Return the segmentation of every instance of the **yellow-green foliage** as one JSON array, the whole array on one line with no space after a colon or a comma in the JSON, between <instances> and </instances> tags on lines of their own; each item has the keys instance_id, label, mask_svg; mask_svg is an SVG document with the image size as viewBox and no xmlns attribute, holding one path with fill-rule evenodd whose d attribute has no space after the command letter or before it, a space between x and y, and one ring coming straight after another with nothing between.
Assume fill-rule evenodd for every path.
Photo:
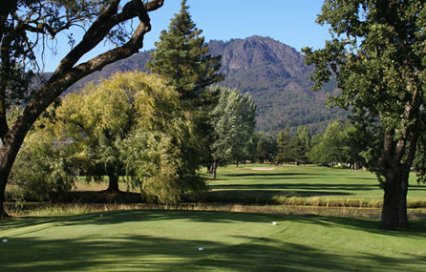
<instances>
[{"instance_id":1,"label":"yellow-green foliage","mask_svg":"<svg viewBox=\"0 0 426 272\"><path fill-rule=\"evenodd\" d=\"M204 187L204 182L197 177L196 170L198 165L189 165L190 158L185 157L187 147L196 145L194 133L194 122L189 112L182 105L179 93L161 77L156 75L150 75L140 72L130 72L126 73L118 73L96 85L90 84L79 94L71 94L64 99L62 107L58 109L57 114L62 122L61 130L69 133L82 144L76 157L85 159L88 164L95 162L104 164L106 169L125 176L136 185L140 186L144 196L148 199L160 202L175 202L199 189ZM197 180L197 185L193 186L193 180Z\"/></svg>"},{"instance_id":2,"label":"yellow-green foliage","mask_svg":"<svg viewBox=\"0 0 426 272\"><path fill-rule=\"evenodd\" d=\"M55 141L55 136L53 132L50 128L46 128L37 130L29 134L16 160L10 176L11 182L18 186L17 189L24 198L35 200L60 199L64 192L71 189L73 184L72 171L72 156L70 156L70 147L63 147L61 142Z\"/></svg>"}]
</instances>

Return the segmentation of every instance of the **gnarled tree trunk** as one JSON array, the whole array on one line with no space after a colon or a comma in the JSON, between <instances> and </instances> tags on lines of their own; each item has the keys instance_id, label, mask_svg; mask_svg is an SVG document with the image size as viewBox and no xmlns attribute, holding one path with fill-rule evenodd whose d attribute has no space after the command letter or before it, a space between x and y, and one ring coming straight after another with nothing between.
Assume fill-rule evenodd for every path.
<instances>
[{"instance_id":1,"label":"gnarled tree trunk","mask_svg":"<svg viewBox=\"0 0 426 272\"><path fill-rule=\"evenodd\" d=\"M381 228L390 230L405 229L409 228L407 210L407 195L408 191L410 170L415 156L417 144L421 129L419 119L414 117L418 114L417 110L413 110L414 107L407 107L408 110L405 113L407 120L412 120L412 125L405 128L399 139L395 139L395 136L398 135L398 130L389 131L385 133L383 149L381 161L384 180L383 186L384 192L384 196L381 220L380 225ZM413 100L417 100L415 96Z\"/></svg>"},{"instance_id":2,"label":"gnarled tree trunk","mask_svg":"<svg viewBox=\"0 0 426 272\"><path fill-rule=\"evenodd\" d=\"M401 123L408 123L405 127L399 129L389 130L384 133L384 138L382 156L382 164L384 180L383 188L384 190L384 199L380 227L387 230L407 229L409 226L407 212L407 197L409 182L410 169L413 163L420 134L422 130L420 111L421 100L420 89L413 82L409 82L407 89L412 92L412 100L406 104Z\"/></svg>"},{"instance_id":3,"label":"gnarled tree trunk","mask_svg":"<svg viewBox=\"0 0 426 272\"><path fill-rule=\"evenodd\" d=\"M405 229L409 227L408 221L407 210L407 195L408 189L409 169L397 168L393 169L388 169L386 175L384 186L384 198L381 219L380 226L381 228L390 230Z\"/></svg>"},{"instance_id":4,"label":"gnarled tree trunk","mask_svg":"<svg viewBox=\"0 0 426 272\"><path fill-rule=\"evenodd\" d=\"M9 176L14 162L25 137L30 127L27 122L33 123L37 117L34 115L32 116L23 117L17 120L14 127L9 130L8 131L3 138L3 143L0 149L0 203L0 217L8 217L7 213L4 208L5 195L5 191Z\"/></svg>"}]
</instances>

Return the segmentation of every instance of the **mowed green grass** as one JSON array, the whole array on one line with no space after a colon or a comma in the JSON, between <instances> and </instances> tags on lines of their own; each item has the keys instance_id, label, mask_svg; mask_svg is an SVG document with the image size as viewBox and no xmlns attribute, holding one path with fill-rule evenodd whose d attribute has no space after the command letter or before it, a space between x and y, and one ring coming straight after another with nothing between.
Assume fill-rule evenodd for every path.
<instances>
[{"instance_id":1,"label":"mowed green grass","mask_svg":"<svg viewBox=\"0 0 426 272\"><path fill-rule=\"evenodd\" d=\"M375 175L367 171L359 170L337 169L307 165L308 166L295 166L291 165L279 166L246 164L239 167L231 166L218 168L218 176L216 180L209 179L209 185L213 192L209 198L214 201L247 202L273 202L285 204L353 206L380 206L383 198L383 191L380 187ZM408 202L411 207L426 207L426 185L417 183L414 172L410 178L410 184L408 196ZM273 168L273 170L257 170L262 168Z\"/></svg>"},{"instance_id":2,"label":"mowed green grass","mask_svg":"<svg viewBox=\"0 0 426 272\"><path fill-rule=\"evenodd\" d=\"M238 167L234 165L225 166L218 169L218 175L215 181L203 169L199 172L207 178L210 191L207 195L206 202L212 202L254 204L277 204L323 206L364 207L380 207L383 199L383 192L374 174L370 172L362 170L337 169L310 165L304 165L296 166L292 165L278 166L273 166L266 164L243 164ZM426 207L426 185L417 183L416 176L413 172L410 178L410 184L408 196L409 208ZM76 184L75 191L98 191L105 190L108 186L107 181L87 183L81 178ZM121 182L119 188L123 191L139 192L137 188L128 188L127 183ZM260 168L273 168L273 170L255 170Z\"/></svg>"},{"instance_id":3,"label":"mowed green grass","mask_svg":"<svg viewBox=\"0 0 426 272\"><path fill-rule=\"evenodd\" d=\"M201 271L426 271L426 221L415 221L408 232L391 232L378 230L376 222L368 220L326 217L300 216L279 216L216 212L127 211L55 218L23 218L0 222L0 271ZM9 239L5 244L2 239Z\"/></svg>"}]
</instances>

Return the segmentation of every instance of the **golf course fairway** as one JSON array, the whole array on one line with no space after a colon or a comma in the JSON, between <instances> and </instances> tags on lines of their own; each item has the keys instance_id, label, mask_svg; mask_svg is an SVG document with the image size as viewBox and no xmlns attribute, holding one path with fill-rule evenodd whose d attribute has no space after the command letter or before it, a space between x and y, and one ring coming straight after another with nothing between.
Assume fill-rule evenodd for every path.
<instances>
[{"instance_id":1,"label":"golf course fairway","mask_svg":"<svg viewBox=\"0 0 426 272\"><path fill-rule=\"evenodd\" d=\"M209 271L406 271L426 271L426 220L413 221L409 231L401 232L379 231L377 222L364 219L306 216L280 216L219 212L147 211L117 211L85 215L60 217L26 217L0 221L0 272L17 271Z\"/></svg>"}]
</instances>

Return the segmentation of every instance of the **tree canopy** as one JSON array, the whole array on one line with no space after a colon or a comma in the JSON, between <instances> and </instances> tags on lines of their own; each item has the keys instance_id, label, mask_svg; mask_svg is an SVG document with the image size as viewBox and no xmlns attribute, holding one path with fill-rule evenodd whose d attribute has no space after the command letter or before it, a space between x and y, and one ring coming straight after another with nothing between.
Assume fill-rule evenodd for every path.
<instances>
[{"instance_id":1,"label":"tree canopy","mask_svg":"<svg viewBox=\"0 0 426 272\"><path fill-rule=\"evenodd\" d=\"M219 91L219 100L217 105L211 113L211 124L214 130L214 140L211 145L213 164L213 172L215 175L218 163L229 162L236 162L237 164L245 159L251 158L251 151L254 147L254 138L255 112L256 108L250 96L240 94L237 90L233 90L217 86L213 86L210 91L214 92Z\"/></svg>"},{"instance_id":2,"label":"tree canopy","mask_svg":"<svg viewBox=\"0 0 426 272\"><path fill-rule=\"evenodd\" d=\"M0 153L0 217L7 216L3 206L5 189L13 163L27 133L37 119L67 88L80 79L102 68L108 64L127 57L135 53L142 47L144 35L151 30L149 12L156 10L163 5L164 0L154 0L146 2L140 0L122 1L118 0L104 1L87 1L83 0L67 1L15 1L11 0L2 2L0 13L0 135L1 142ZM35 58L35 51L48 48L45 43L49 38L54 41L65 40L61 34L66 35L73 28L82 28L86 30L81 40L77 42L69 33L70 50L61 61L51 76L32 89L27 78L31 76L35 68L43 66L41 59ZM109 40L118 46L85 61L81 61L82 57L86 55L100 43ZM9 104L21 104L22 108L12 124L8 122L8 108ZM125 28L125 24L133 19L140 23L135 28Z\"/></svg>"},{"instance_id":3,"label":"tree canopy","mask_svg":"<svg viewBox=\"0 0 426 272\"><path fill-rule=\"evenodd\" d=\"M420 135L424 133L426 116L424 111L426 78L426 45L425 41L426 33L426 5L425 1L369 0L350 1L346 0L326 0L316 22L329 25L333 38L325 43L325 48L314 51L308 48L304 50L309 64L315 64L316 68L313 78L317 89L321 88L323 83L334 76L342 93L334 99L335 104L347 109L351 109L358 125L369 131L374 136L369 145L370 153L369 168L375 172L385 192L381 223L382 228L395 229L408 227L406 198L408 187L408 177Z\"/></svg>"},{"instance_id":4,"label":"tree canopy","mask_svg":"<svg viewBox=\"0 0 426 272\"><path fill-rule=\"evenodd\" d=\"M160 41L155 44L156 47L152 55L152 59L148 62L147 66L148 70L166 77L170 82L181 94L183 99L191 98L195 98L208 86L221 80L222 76L218 73L220 66L220 57L212 57L209 53L204 37L201 36L202 30L198 29L193 21L189 12L189 7L186 3L186 0L182 0L180 11L171 19L168 29L161 32Z\"/></svg>"},{"instance_id":5,"label":"tree canopy","mask_svg":"<svg viewBox=\"0 0 426 272\"><path fill-rule=\"evenodd\" d=\"M362 156L363 152L366 152L365 147L361 142L363 139L355 126L348 122L336 121L329 124L323 135L318 135L313 141L313 145L308 154L310 161L318 163L324 163L334 165L339 163L350 164L353 168L357 168L361 166L365 160Z\"/></svg>"},{"instance_id":6,"label":"tree canopy","mask_svg":"<svg viewBox=\"0 0 426 272\"><path fill-rule=\"evenodd\" d=\"M212 141L213 129L209 120L209 113L216 105L218 98L216 93L206 91L206 87L223 79L219 72L220 66L220 57L212 57L209 53L209 49L202 34L201 30L197 28L195 23L192 19L187 5L185 0L181 1L181 9L171 20L167 30L161 31L160 40L156 43L156 47L152 55L152 59L147 63L146 68L152 72L161 75L166 78L168 83L178 91L186 109L190 110L195 122L195 133L197 136L196 145L189 146L183 155L190 164L206 165L211 162L209 147Z\"/></svg>"},{"instance_id":7,"label":"tree canopy","mask_svg":"<svg viewBox=\"0 0 426 272\"><path fill-rule=\"evenodd\" d=\"M118 73L96 85L90 84L79 93L71 93L64 98L60 106L56 109L54 118L42 120L37 123L44 124L31 131L17 159L17 167L25 166L30 162L29 172L14 167L12 180L27 192L34 194L40 193L37 199L45 199L45 196L63 192L65 185L71 184L77 171L87 177L102 178L105 174L109 179L109 186L106 191L114 194L119 193L119 177L130 186L140 188L145 201L172 203L185 199L196 199L205 188L204 182L197 174L198 165L189 164L184 154L189 145L196 145L194 134L194 123L190 113L183 106L178 92L161 77L157 75L148 75L141 72L131 72L127 73ZM40 190L34 190L38 185Z\"/></svg>"}]
</instances>

